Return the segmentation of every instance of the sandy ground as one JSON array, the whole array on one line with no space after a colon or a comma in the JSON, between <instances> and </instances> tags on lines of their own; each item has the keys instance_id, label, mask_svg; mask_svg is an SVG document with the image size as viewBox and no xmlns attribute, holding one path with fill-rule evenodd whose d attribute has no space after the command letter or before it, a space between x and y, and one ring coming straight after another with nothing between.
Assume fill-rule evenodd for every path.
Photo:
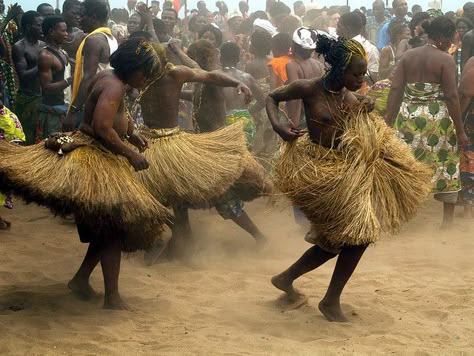
<instances>
[{"instance_id":1,"label":"sandy ground","mask_svg":"<svg viewBox=\"0 0 474 356\"><path fill-rule=\"evenodd\" d=\"M269 284L270 277L288 266L310 246L303 241L304 231L295 225L289 208L270 208L262 200L248 205L248 210L271 242L263 253L257 253L252 239L230 222L225 222L213 211L198 211L191 215L198 242L198 250L193 268L178 262L167 262L148 267L144 266L142 253L124 259L121 276L121 289L123 297L133 309L129 311L110 311L101 309L102 299L89 303L76 300L65 285L80 264L86 249L78 240L74 225L51 216L48 211L33 205L27 206L17 203L14 210L0 209L1 215L14 223L11 232L0 232L0 354L26 354L30 355L81 354L269 355L362 354L474 354L474 260L471 255L474 248L473 225L458 219L453 231L445 232L439 231L440 203L428 202L415 220L406 226L399 236L382 238L376 246L369 248L343 296L343 309L351 320L350 324L328 323L317 310L317 304L324 293L334 266L334 261L299 279L295 285L310 296L309 304L297 310L284 311L278 303L280 293ZM92 284L97 291L103 291L101 271L99 267L93 274Z\"/></svg>"}]
</instances>

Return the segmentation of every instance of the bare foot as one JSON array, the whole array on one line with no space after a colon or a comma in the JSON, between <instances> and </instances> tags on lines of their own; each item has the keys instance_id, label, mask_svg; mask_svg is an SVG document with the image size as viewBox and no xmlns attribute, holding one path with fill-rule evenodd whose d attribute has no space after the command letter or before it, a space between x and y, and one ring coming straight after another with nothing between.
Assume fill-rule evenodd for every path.
<instances>
[{"instance_id":1,"label":"bare foot","mask_svg":"<svg viewBox=\"0 0 474 356\"><path fill-rule=\"evenodd\" d=\"M283 291L290 296L298 293L294 288L292 285L293 281L288 278L284 273L282 273L273 277L272 276L271 282L276 288L281 290Z\"/></svg>"},{"instance_id":2,"label":"bare foot","mask_svg":"<svg viewBox=\"0 0 474 356\"><path fill-rule=\"evenodd\" d=\"M88 301L92 299L97 297L96 293L90 285L88 281L84 282L76 278L74 278L68 283L68 287L73 293L73 294L81 300Z\"/></svg>"},{"instance_id":3,"label":"bare foot","mask_svg":"<svg viewBox=\"0 0 474 356\"><path fill-rule=\"evenodd\" d=\"M0 219L0 230L4 230L6 231L10 230L11 226L11 223L10 222L5 220L1 218Z\"/></svg>"},{"instance_id":4,"label":"bare foot","mask_svg":"<svg viewBox=\"0 0 474 356\"><path fill-rule=\"evenodd\" d=\"M333 322L349 322L349 321L344 315L342 311L339 303L329 303L326 301L322 300L319 304L319 309L328 321Z\"/></svg>"},{"instance_id":5,"label":"bare foot","mask_svg":"<svg viewBox=\"0 0 474 356\"><path fill-rule=\"evenodd\" d=\"M154 243L154 244L150 249L145 251L144 256L144 261L147 266L151 266L158 262L163 254L164 251L167 245L166 241L159 240Z\"/></svg>"},{"instance_id":6,"label":"bare foot","mask_svg":"<svg viewBox=\"0 0 474 356\"><path fill-rule=\"evenodd\" d=\"M129 310L129 308L127 304L123 301L118 293L108 296L104 297L104 302L103 309L122 310Z\"/></svg>"},{"instance_id":7,"label":"bare foot","mask_svg":"<svg viewBox=\"0 0 474 356\"><path fill-rule=\"evenodd\" d=\"M283 273L273 277L271 280L272 284L278 289L282 290L286 293L285 297L281 306L287 310L291 310L296 309L304 305L308 302L308 298L302 293L296 290L292 285L292 280L288 279Z\"/></svg>"}]
</instances>

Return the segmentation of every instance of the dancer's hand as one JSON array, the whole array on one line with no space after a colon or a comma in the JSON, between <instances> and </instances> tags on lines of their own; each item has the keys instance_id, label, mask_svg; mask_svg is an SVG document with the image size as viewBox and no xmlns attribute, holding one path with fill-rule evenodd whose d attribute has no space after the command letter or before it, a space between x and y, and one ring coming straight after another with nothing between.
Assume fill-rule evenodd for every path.
<instances>
[{"instance_id":1,"label":"dancer's hand","mask_svg":"<svg viewBox=\"0 0 474 356\"><path fill-rule=\"evenodd\" d=\"M139 134L134 132L130 136L128 140L130 144L131 144L138 148L140 152L143 152L149 147L148 142L144 137Z\"/></svg>"},{"instance_id":2,"label":"dancer's hand","mask_svg":"<svg viewBox=\"0 0 474 356\"><path fill-rule=\"evenodd\" d=\"M252 92L251 91L244 83L241 83L236 87L238 95L242 94L242 92L245 96L245 104L249 104L251 100L252 96Z\"/></svg>"},{"instance_id":3,"label":"dancer's hand","mask_svg":"<svg viewBox=\"0 0 474 356\"><path fill-rule=\"evenodd\" d=\"M370 97L366 96L361 102L361 103L364 107L367 112L372 112L375 108L375 100Z\"/></svg>"},{"instance_id":4,"label":"dancer's hand","mask_svg":"<svg viewBox=\"0 0 474 356\"><path fill-rule=\"evenodd\" d=\"M76 129L77 116L77 112L69 112L66 117L62 125L62 130L63 132L67 132L74 131L75 127Z\"/></svg>"},{"instance_id":5,"label":"dancer's hand","mask_svg":"<svg viewBox=\"0 0 474 356\"><path fill-rule=\"evenodd\" d=\"M278 124L280 125L274 127L274 131L285 141L290 142L294 140L303 135L303 132L299 131L298 129L293 127L293 125L289 124Z\"/></svg>"},{"instance_id":6,"label":"dancer's hand","mask_svg":"<svg viewBox=\"0 0 474 356\"><path fill-rule=\"evenodd\" d=\"M141 154L136 152L132 152L131 156L129 157L128 158L129 163L132 165L137 172L141 170L147 169L149 166L149 164L145 157Z\"/></svg>"},{"instance_id":7,"label":"dancer's hand","mask_svg":"<svg viewBox=\"0 0 474 356\"><path fill-rule=\"evenodd\" d=\"M458 143L458 145L462 148L471 144L469 139L465 132L463 131L457 135Z\"/></svg>"}]
</instances>

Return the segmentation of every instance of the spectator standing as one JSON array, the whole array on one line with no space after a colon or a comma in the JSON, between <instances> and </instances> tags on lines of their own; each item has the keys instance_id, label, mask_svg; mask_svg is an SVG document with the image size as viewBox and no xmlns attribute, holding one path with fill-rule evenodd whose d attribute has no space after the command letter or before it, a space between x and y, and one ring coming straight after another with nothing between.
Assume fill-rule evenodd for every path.
<instances>
[{"instance_id":1,"label":"spectator standing","mask_svg":"<svg viewBox=\"0 0 474 356\"><path fill-rule=\"evenodd\" d=\"M26 138L26 144L30 145L35 143L38 120L38 110L41 99L41 88L39 79L37 62L39 52L44 46L44 42L41 41L42 35L42 26L43 18L37 11L29 11L22 15L21 25L23 29L24 37L13 46L12 54L15 68L19 78L20 86L16 100L16 112L21 121Z\"/></svg>"},{"instance_id":2,"label":"spectator standing","mask_svg":"<svg viewBox=\"0 0 474 356\"><path fill-rule=\"evenodd\" d=\"M373 45L378 43L379 34L382 28L390 19L389 17L385 15L385 5L383 0L375 0L372 5L372 15L367 17L367 23L366 28L367 38Z\"/></svg>"}]
</instances>

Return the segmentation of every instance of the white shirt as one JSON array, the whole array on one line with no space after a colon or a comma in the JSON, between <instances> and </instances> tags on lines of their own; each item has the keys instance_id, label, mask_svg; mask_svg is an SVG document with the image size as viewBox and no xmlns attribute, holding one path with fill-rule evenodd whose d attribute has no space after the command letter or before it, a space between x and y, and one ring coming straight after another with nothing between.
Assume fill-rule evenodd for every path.
<instances>
[{"instance_id":1,"label":"white shirt","mask_svg":"<svg viewBox=\"0 0 474 356\"><path fill-rule=\"evenodd\" d=\"M359 35L353 38L353 39L361 44L367 53L368 57L368 68L369 72L376 73L378 73L379 69L380 54L376 46L366 39L361 35Z\"/></svg>"}]
</instances>

